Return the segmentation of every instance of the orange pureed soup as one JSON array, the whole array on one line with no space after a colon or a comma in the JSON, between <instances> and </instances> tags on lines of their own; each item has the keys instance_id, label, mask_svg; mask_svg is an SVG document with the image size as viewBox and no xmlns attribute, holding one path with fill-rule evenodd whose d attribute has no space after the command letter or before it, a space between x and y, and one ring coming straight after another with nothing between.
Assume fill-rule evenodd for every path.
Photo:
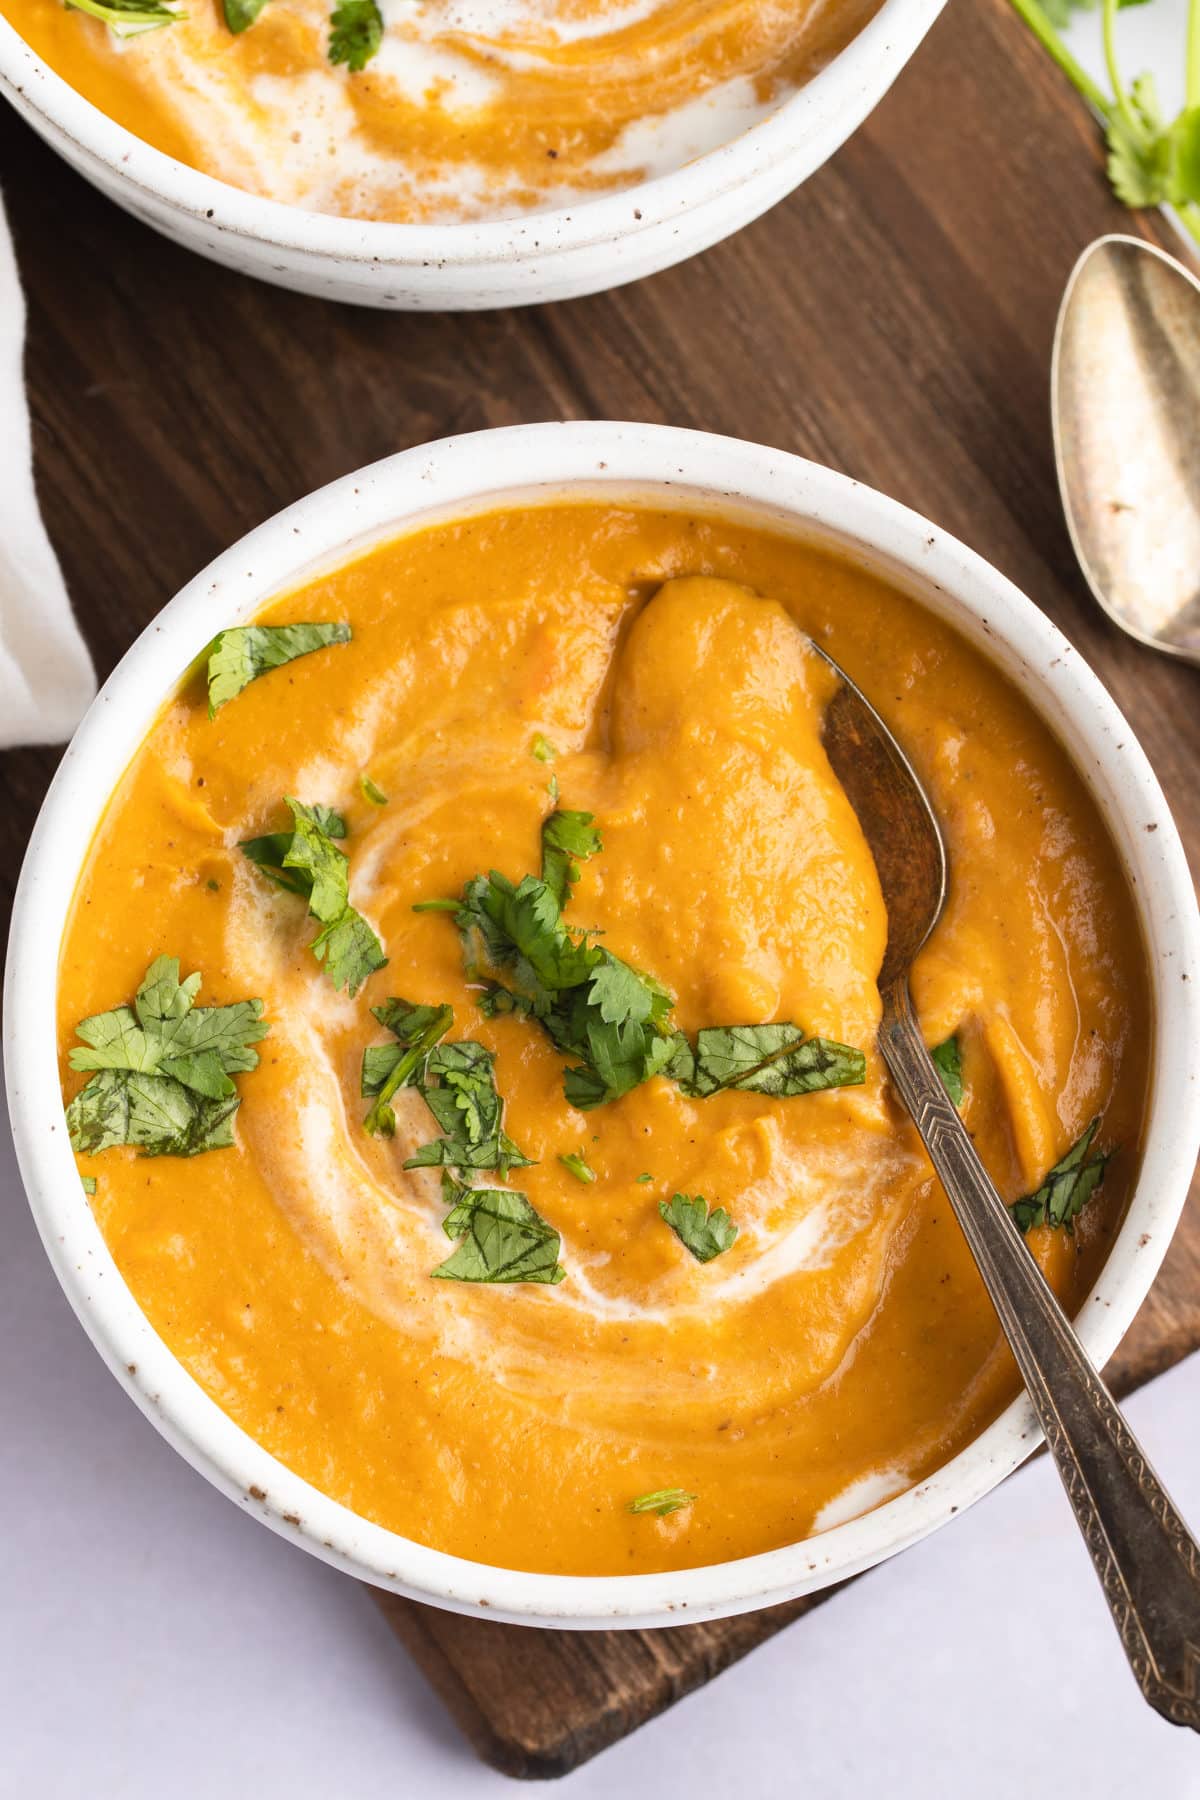
<instances>
[{"instance_id":1,"label":"orange pureed soup","mask_svg":"<svg viewBox=\"0 0 1200 1800\"><path fill-rule=\"evenodd\" d=\"M62 953L59 1008L64 1094L106 1082L115 1112L75 1099L76 1138L120 1133L135 1075L71 1068L77 1025L131 1003L149 965L161 956L199 974L198 992L177 993L160 964L147 1037L196 1009L260 999L268 1034L235 1059L226 1089L241 1103L196 1097L200 1064L174 1063L223 1148L143 1156L127 1143L79 1156L97 1218L130 1290L172 1351L227 1413L287 1466L371 1520L444 1551L525 1570L608 1574L714 1563L785 1545L921 1480L963 1447L1014 1394L1016 1373L953 1217L874 1048L885 916L872 860L819 736L831 678L805 634L824 644L865 687L910 754L938 807L952 858L950 903L913 976L916 1006L953 1079L956 1049L965 1119L1005 1199L1032 1197L1097 1117L1082 1188L1060 1180L1050 1210L1085 1199L1072 1231L1023 1211L1027 1243L1064 1301L1075 1306L1098 1270L1135 1177L1151 1024L1139 926L1115 848L1067 755L1014 687L921 605L849 564L757 528L686 511L595 502L513 507L411 532L273 602L258 623L343 622L353 633L268 670L210 714L194 676L160 715L121 781L85 861ZM219 660L241 680L248 639L227 637ZM88 1027L112 1063L112 1026Z\"/></svg>"},{"instance_id":2,"label":"orange pureed soup","mask_svg":"<svg viewBox=\"0 0 1200 1800\"><path fill-rule=\"evenodd\" d=\"M560 207L676 169L760 122L849 42L877 9L879 0L505 0L265 0L58 0L0 0L2 13L54 70L110 117L157 148L238 188L311 210L377 220L455 222ZM113 6L151 9L141 36L126 37L132 15L104 12Z\"/></svg>"}]
</instances>

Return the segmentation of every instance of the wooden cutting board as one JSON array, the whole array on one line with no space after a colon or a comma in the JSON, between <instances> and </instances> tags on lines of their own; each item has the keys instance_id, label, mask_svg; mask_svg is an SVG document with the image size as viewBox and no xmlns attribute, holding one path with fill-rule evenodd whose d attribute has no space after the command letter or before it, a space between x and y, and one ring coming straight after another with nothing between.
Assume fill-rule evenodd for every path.
<instances>
[{"instance_id":1,"label":"wooden cutting board","mask_svg":"<svg viewBox=\"0 0 1200 1800\"><path fill-rule=\"evenodd\" d=\"M628 290L547 309L443 317L372 314L280 292L210 266L159 238L98 197L6 110L0 120L0 167L30 303L29 373L39 485L48 524L102 675L184 580L241 533L316 485L391 451L454 431L562 416L658 420L753 437L844 469L930 515L993 561L1056 619L1105 680L1149 750L1193 855L1200 854L1200 678L1118 637L1095 609L1074 566L1055 490L1046 395L1051 335L1061 288L1080 248L1101 231L1141 229L1173 244L1161 219L1134 220L1108 197L1092 120L1002 0L955 0L891 95L831 165L764 220L704 257ZM483 1756L514 1775L563 1774L711 1677L795 1618L811 1601L721 1623L626 1634L542 1632L464 1619L380 1595L392 1623ZM1111 1369L1119 1390L1149 1378L1200 1343L1200 1225L1193 1200L1156 1287ZM28 750L0 757L0 901L6 913L20 854L58 753Z\"/></svg>"}]
</instances>

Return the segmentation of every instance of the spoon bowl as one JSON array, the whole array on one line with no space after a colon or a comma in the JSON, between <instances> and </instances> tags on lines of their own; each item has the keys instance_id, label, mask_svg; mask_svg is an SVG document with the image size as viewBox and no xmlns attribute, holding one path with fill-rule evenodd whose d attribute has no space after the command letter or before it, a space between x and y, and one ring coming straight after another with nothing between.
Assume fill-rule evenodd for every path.
<instances>
[{"instance_id":1,"label":"spoon bowl","mask_svg":"<svg viewBox=\"0 0 1200 1800\"><path fill-rule=\"evenodd\" d=\"M1200 665L1200 282L1176 260L1140 239L1114 234L1098 239L1083 252L1068 281L1057 322L1051 377L1053 427L1058 478L1069 530L1079 563L1096 600L1118 626L1142 643Z\"/></svg>"}]
</instances>

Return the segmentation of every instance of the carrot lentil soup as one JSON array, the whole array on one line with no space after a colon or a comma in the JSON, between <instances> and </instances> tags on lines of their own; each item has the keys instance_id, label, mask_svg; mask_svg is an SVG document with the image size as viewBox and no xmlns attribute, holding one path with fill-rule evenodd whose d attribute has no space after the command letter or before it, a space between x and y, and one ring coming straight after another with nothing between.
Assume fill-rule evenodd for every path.
<instances>
[{"instance_id":1,"label":"carrot lentil soup","mask_svg":"<svg viewBox=\"0 0 1200 1800\"><path fill-rule=\"evenodd\" d=\"M54 70L110 117L157 148L238 188L312 210L375 220L452 221L511 216L622 188L680 167L759 122L848 43L877 8L878 0L588 0L265 0L69 0L0 0L2 13Z\"/></svg>"},{"instance_id":2,"label":"carrot lentil soup","mask_svg":"<svg viewBox=\"0 0 1200 1800\"><path fill-rule=\"evenodd\" d=\"M875 701L930 788L948 836L952 875L948 909L913 974L916 1008L982 1154L1056 1292L1072 1307L1093 1279L1133 1181L1143 1108L1150 1003L1137 921L1117 856L1085 787L1055 738L996 669L914 601L829 554L721 517L594 501L495 510L405 534L270 604L253 632L227 632L214 651L213 717L194 677L164 708L118 787L87 856L62 950L59 1013L64 1089L91 1203L124 1279L169 1348L233 1419L293 1470L366 1517L444 1551L519 1569L596 1574L697 1566L785 1545L915 1483L965 1445L1016 1391L1016 1375L962 1236L874 1048L886 920L871 855L820 745L830 675L806 637L827 646ZM1046 1176L1082 1140L1084 1151L1047 1201ZM321 621L320 643L278 629Z\"/></svg>"}]
</instances>

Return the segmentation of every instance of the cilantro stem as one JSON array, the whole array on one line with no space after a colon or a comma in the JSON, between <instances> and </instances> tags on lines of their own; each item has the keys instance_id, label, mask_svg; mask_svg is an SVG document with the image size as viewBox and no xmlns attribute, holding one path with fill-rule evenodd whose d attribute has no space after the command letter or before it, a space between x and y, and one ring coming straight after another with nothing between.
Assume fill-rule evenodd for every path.
<instances>
[{"instance_id":1,"label":"cilantro stem","mask_svg":"<svg viewBox=\"0 0 1200 1800\"><path fill-rule=\"evenodd\" d=\"M1137 139L1144 136L1130 106L1128 96L1120 74L1115 41L1115 25L1117 10L1117 0L1102 0L1102 32L1104 56L1117 110L1128 129Z\"/></svg>"},{"instance_id":2,"label":"cilantro stem","mask_svg":"<svg viewBox=\"0 0 1200 1800\"><path fill-rule=\"evenodd\" d=\"M1103 119L1107 120L1111 112L1111 103L1065 45L1037 0L1011 0L1015 10L1076 89Z\"/></svg>"}]
</instances>

